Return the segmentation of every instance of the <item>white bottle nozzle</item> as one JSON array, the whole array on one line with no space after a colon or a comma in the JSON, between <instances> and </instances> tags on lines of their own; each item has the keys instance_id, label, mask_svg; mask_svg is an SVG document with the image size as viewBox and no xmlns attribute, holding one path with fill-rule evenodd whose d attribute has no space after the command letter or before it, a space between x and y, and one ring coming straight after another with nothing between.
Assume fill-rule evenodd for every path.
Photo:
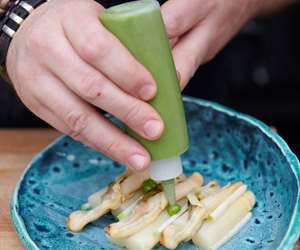
<instances>
[{"instance_id":1,"label":"white bottle nozzle","mask_svg":"<svg viewBox=\"0 0 300 250\"><path fill-rule=\"evenodd\" d=\"M183 171L181 158L178 156L179 157L174 157L160 160L156 161L153 161L150 166L150 170L149 171L151 179L155 180L156 181L163 181L173 179L177 177L182 174Z\"/></svg>"}]
</instances>

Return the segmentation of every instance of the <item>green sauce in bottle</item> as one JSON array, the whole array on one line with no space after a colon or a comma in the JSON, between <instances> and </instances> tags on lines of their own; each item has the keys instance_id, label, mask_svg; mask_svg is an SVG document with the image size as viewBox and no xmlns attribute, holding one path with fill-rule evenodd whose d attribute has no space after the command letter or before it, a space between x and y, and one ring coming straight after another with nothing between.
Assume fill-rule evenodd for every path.
<instances>
[{"instance_id":1,"label":"green sauce in bottle","mask_svg":"<svg viewBox=\"0 0 300 250\"><path fill-rule=\"evenodd\" d=\"M160 139L155 141L149 141L143 138L127 127L128 133L145 147L149 152L156 167L150 167L150 172L151 178L157 181L162 181L166 195L171 206L176 205L174 181L167 181L178 176L182 170L180 159L180 155L186 151L189 145L188 136L181 93L176 71L169 42L161 14L159 3L154 0L139 0L118 5L107 9L101 14L100 19L103 25L120 40L123 45L128 49L135 58L149 70L156 82L157 86L157 95L148 103L157 110L164 122L165 129ZM166 171L160 172L161 167ZM173 161L177 164L172 165ZM173 208L173 212L177 210Z\"/></svg>"}]
</instances>

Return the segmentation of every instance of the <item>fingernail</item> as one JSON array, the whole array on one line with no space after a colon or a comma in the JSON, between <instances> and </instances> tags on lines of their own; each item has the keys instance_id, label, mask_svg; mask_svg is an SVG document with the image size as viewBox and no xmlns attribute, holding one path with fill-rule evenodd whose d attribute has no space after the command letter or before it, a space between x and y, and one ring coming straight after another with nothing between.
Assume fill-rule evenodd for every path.
<instances>
[{"instance_id":1,"label":"fingernail","mask_svg":"<svg viewBox=\"0 0 300 250\"><path fill-rule=\"evenodd\" d=\"M148 120L144 125L144 131L147 136L151 138L154 138L160 135L162 131L163 127L163 123L157 120Z\"/></svg>"},{"instance_id":2,"label":"fingernail","mask_svg":"<svg viewBox=\"0 0 300 250\"><path fill-rule=\"evenodd\" d=\"M139 154L135 154L131 156L128 161L130 166L131 167L137 169L135 170L140 170L144 169L146 165L147 159L145 156Z\"/></svg>"},{"instance_id":3,"label":"fingernail","mask_svg":"<svg viewBox=\"0 0 300 250\"><path fill-rule=\"evenodd\" d=\"M156 89L152 84L148 84L146 85L145 85L140 89L139 94L140 98L144 100L148 100L154 97L156 90Z\"/></svg>"}]
</instances>

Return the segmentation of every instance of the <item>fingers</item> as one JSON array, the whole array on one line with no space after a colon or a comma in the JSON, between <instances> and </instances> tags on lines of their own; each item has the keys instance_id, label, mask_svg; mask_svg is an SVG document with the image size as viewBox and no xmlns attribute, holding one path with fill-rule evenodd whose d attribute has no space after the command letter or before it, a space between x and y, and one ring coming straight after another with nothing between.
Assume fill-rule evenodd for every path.
<instances>
[{"instance_id":1,"label":"fingers","mask_svg":"<svg viewBox=\"0 0 300 250\"><path fill-rule=\"evenodd\" d=\"M66 18L63 23L65 33L73 47L83 60L84 60L101 72L122 89L133 96L146 100L153 98L156 92L156 84L150 73L139 63L135 59L121 43L109 32L101 25L98 17L99 13L94 16L83 16L82 13L74 13L72 18Z\"/></svg>"},{"instance_id":2,"label":"fingers","mask_svg":"<svg viewBox=\"0 0 300 250\"><path fill-rule=\"evenodd\" d=\"M37 111L38 115L49 122L53 126L58 127L64 132L76 139L88 144L107 155L115 160L125 164L137 170L143 170L149 165L150 157L147 151L142 146L115 127L87 104L82 101L64 86L57 78L46 73L38 74L36 83L41 84L42 88L32 90L36 99L43 104L43 107L47 107L48 111L41 110Z\"/></svg>"},{"instance_id":3,"label":"fingers","mask_svg":"<svg viewBox=\"0 0 300 250\"><path fill-rule=\"evenodd\" d=\"M189 0L187 5L186 1L178 0L170 0L162 5L161 9L164 22L166 26L167 33L169 38L179 37L194 27L198 23L206 17L214 7L214 1L193 0Z\"/></svg>"},{"instance_id":4,"label":"fingers","mask_svg":"<svg viewBox=\"0 0 300 250\"><path fill-rule=\"evenodd\" d=\"M180 39L176 45L173 50L173 55L176 68L179 73L180 77L180 84L182 90L192 77L196 71L200 64L205 63L209 59L210 55L211 57L209 48L211 41L211 32L210 26L206 25L198 25L188 33Z\"/></svg>"},{"instance_id":5,"label":"fingers","mask_svg":"<svg viewBox=\"0 0 300 250\"><path fill-rule=\"evenodd\" d=\"M21 97L22 101L31 111L33 113L40 118L56 129L63 133L67 134L68 130L66 124L62 121L51 111L41 102L32 96L30 92L25 93L23 92L20 97Z\"/></svg>"},{"instance_id":6,"label":"fingers","mask_svg":"<svg viewBox=\"0 0 300 250\"><path fill-rule=\"evenodd\" d=\"M171 48L174 48L178 41L179 41L179 37L174 37L170 39L169 40Z\"/></svg>"},{"instance_id":7,"label":"fingers","mask_svg":"<svg viewBox=\"0 0 300 250\"><path fill-rule=\"evenodd\" d=\"M94 105L112 114L124 122L132 129L145 138L151 140L158 139L163 130L163 123L158 113L148 104L125 93L98 71L89 65L79 57L68 43L64 38L58 41L55 51L53 49L51 58L47 57L47 62L51 71L56 75L73 91L79 96Z\"/></svg>"}]
</instances>

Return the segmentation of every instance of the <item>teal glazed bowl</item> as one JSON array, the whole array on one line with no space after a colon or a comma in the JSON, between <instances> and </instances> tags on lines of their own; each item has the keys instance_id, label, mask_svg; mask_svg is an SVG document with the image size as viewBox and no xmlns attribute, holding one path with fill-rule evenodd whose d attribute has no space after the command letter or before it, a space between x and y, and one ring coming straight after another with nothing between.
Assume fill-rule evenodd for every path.
<instances>
[{"instance_id":1,"label":"teal glazed bowl","mask_svg":"<svg viewBox=\"0 0 300 250\"><path fill-rule=\"evenodd\" d=\"M268 127L261 122L251 117L241 114L217 104L188 97L184 98L190 138L190 148L183 156L184 171L187 175L195 171L202 173L206 182L214 178L223 184L240 180L244 181L256 195L257 201L253 211L253 216L251 220L242 230L220 249L225 250L246 250L269 249L292 250L295 245L300 233L299 190L299 162L284 141ZM113 222L114 218L109 214L89 225L80 233L69 232L66 226L66 217L74 210L79 208L89 195L106 185L125 169L124 167L93 150L63 135L35 157L24 173L15 190L11 203L11 215L17 231L27 249L84 250L101 249L110 250L119 248L110 243L104 232L104 227L109 223ZM183 243L177 249L186 250L194 250L199 249L190 243ZM114 122L119 123L112 118Z\"/></svg>"}]
</instances>

